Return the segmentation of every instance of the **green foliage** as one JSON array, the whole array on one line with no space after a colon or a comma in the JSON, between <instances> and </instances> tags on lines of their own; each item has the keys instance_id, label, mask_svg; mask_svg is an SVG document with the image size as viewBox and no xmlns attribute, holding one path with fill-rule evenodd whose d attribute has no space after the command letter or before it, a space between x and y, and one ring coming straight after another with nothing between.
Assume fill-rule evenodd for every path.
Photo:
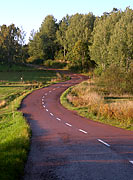
<instances>
[{"instance_id":1,"label":"green foliage","mask_svg":"<svg viewBox=\"0 0 133 180\"><path fill-rule=\"evenodd\" d=\"M59 60L64 61L65 60L65 56L63 50L64 49L60 49L60 50L55 52L55 58L54 56L55 60Z\"/></svg>"},{"instance_id":2,"label":"green foliage","mask_svg":"<svg viewBox=\"0 0 133 180\"><path fill-rule=\"evenodd\" d=\"M89 69L90 59L90 55L88 47L90 46L91 32L92 34L94 22L95 20L95 16L92 14L90 13L86 15L80 14L76 14L72 16L71 17L69 21L69 25L67 30L66 33L67 51L67 59L70 61L71 65L69 65L70 69L73 69L82 71L88 71Z\"/></svg>"},{"instance_id":3,"label":"green foliage","mask_svg":"<svg viewBox=\"0 0 133 180\"><path fill-rule=\"evenodd\" d=\"M101 68L104 70L108 65L108 47L110 40L110 38L113 32L114 28L116 24L119 20L121 17L121 13L120 11L118 12L112 12L109 14L104 14L100 19L99 17L96 19L94 29L92 35L93 35L92 40L92 46L90 46L90 50L91 58L96 61L96 62L99 66Z\"/></svg>"},{"instance_id":4,"label":"green foliage","mask_svg":"<svg viewBox=\"0 0 133 180\"><path fill-rule=\"evenodd\" d=\"M95 16L90 13L86 15L81 14L77 14L70 16L66 15L68 16L64 17L57 25L56 21L53 16L47 16L43 22L40 28L39 32L35 33L29 44L29 52L31 57L32 55L32 58L30 57L29 61L33 61L36 59L42 59L46 60L50 59L67 60L71 66L69 64L70 69L78 69L81 71L88 71L88 70L90 66L90 57L89 53L88 46L90 46L91 32L93 31L93 27L95 19Z\"/></svg>"},{"instance_id":5,"label":"green foliage","mask_svg":"<svg viewBox=\"0 0 133 180\"><path fill-rule=\"evenodd\" d=\"M29 149L29 127L26 122L21 113L19 112L14 112L14 114L10 114L3 116L1 120L0 121L0 140L1 138L0 145L0 173L0 179L16 180L21 178L20 177L23 175L24 164L26 160L28 151Z\"/></svg>"},{"instance_id":6,"label":"green foliage","mask_svg":"<svg viewBox=\"0 0 133 180\"><path fill-rule=\"evenodd\" d=\"M69 22L70 17L68 15L62 19L59 24L59 28L56 33L57 42L59 43L60 47L63 52L63 56L61 57L64 61L65 59L67 47L67 41L66 32L68 28Z\"/></svg>"},{"instance_id":7,"label":"green foliage","mask_svg":"<svg viewBox=\"0 0 133 180\"><path fill-rule=\"evenodd\" d=\"M44 61L44 66L50 68L63 68L67 65L66 64L65 62L61 62L52 60L46 60L48 61Z\"/></svg>"},{"instance_id":8,"label":"green foliage","mask_svg":"<svg viewBox=\"0 0 133 180\"><path fill-rule=\"evenodd\" d=\"M24 59L23 55L24 49L22 49L25 35L22 30L21 30L13 24L12 24L8 26L4 25L0 26L0 62L7 63L11 66L14 62L20 61L20 58L23 57L22 59Z\"/></svg>"},{"instance_id":9,"label":"green foliage","mask_svg":"<svg viewBox=\"0 0 133 180\"><path fill-rule=\"evenodd\" d=\"M133 55L133 41L132 24L133 20L132 18L133 10L128 8L123 12L115 9L112 12L104 14L101 18L96 18L94 29L92 35L93 35L92 40L92 46L90 46L90 54L91 58L95 60L95 61L98 65L99 70L97 71L103 71L111 65L113 64L119 66L127 71L130 67L133 58L132 53Z\"/></svg>"},{"instance_id":10,"label":"green foliage","mask_svg":"<svg viewBox=\"0 0 133 180\"><path fill-rule=\"evenodd\" d=\"M0 66L1 70L0 75L0 179L5 180L18 180L22 178L24 170L25 162L26 162L30 144L30 128L25 119L20 111L17 111L23 98L34 89L39 87L43 87L51 83L51 79L57 77L55 72L37 70L33 68L23 66L21 67L15 65L11 67L9 72L7 74L7 67L5 64ZM2 101L6 103L1 106ZM23 77L23 81L21 81L21 77Z\"/></svg>"},{"instance_id":11,"label":"green foliage","mask_svg":"<svg viewBox=\"0 0 133 180\"><path fill-rule=\"evenodd\" d=\"M116 25L110 40L109 47L109 64L115 64L121 67L121 68L125 68L125 69L127 72L130 67L130 65L133 60L133 33L132 29L133 21L133 10L127 8L123 14L122 14L121 18L117 24Z\"/></svg>"},{"instance_id":12,"label":"green foliage","mask_svg":"<svg viewBox=\"0 0 133 180\"><path fill-rule=\"evenodd\" d=\"M56 36L57 26L56 21L53 16L49 15L44 19L44 20L38 32L34 33L33 31L32 33L33 37L31 37L29 44L29 53L31 57L32 57L31 62L37 59L47 60L48 59L53 59L55 54L56 48L56 42L55 44Z\"/></svg>"},{"instance_id":13,"label":"green foliage","mask_svg":"<svg viewBox=\"0 0 133 180\"><path fill-rule=\"evenodd\" d=\"M104 93L111 94L109 93L118 94L123 94L127 93L129 94L133 94L133 70L131 70L127 72L124 71L124 70L117 66L112 65L111 67L110 65L110 67L106 69L106 71L102 73L102 74L99 78L98 83L101 88L102 92L103 90L103 86L104 88Z\"/></svg>"},{"instance_id":14,"label":"green foliage","mask_svg":"<svg viewBox=\"0 0 133 180\"><path fill-rule=\"evenodd\" d=\"M44 54L43 51L42 41L40 37L41 35L40 31L39 33L38 31L36 34L35 32L33 39L30 39L29 46L29 52L28 50L30 57L30 59L28 59L28 62L34 62L34 60L39 59L43 59Z\"/></svg>"}]
</instances>

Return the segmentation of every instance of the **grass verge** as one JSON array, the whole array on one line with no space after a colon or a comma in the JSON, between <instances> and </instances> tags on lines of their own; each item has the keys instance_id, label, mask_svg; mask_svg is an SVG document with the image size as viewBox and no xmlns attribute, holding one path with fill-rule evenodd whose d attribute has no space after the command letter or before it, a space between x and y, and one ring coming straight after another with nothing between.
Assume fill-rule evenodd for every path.
<instances>
[{"instance_id":1,"label":"grass verge","mask_svg":"<svg viewBox=\"0 0 133 180\"><path fill-rule=\"evenodd\" d=\"M61 79L56 74L56 72L32 69L25 68L23 67L20 72L15 65L14 71L10 69L10 71L6 72L4 70L0 72L0 180L18 180L22 177L25 163L27 159L27 155L30 147L30 141L31 131L29 126L26 120L23 115L18 109L20 106L22 99L31 92L36 89L44 87L54 83L61 81ZM21 77L23 77L23 81L19 81ZM53 80L50 79L55 79Z\"/></svg>"},{"instance_id":2,"label":"grass verge","mask_svg":"<svg viewBox=\"0 0 133 180\"><path fill-rule=\"evenodd\" d=\"M120 106L120 104L117 103L115 106L118 107L119 106L119 109L114 108L113 110L112 105L113 104L114 107L114 104L112 103L111 105L106 104L100 102L99 97L96 96L96 94L94 98L94 93L91 94L92 97L91 97L90 101L93 101L93 104L89 105L88 100L88 96L85 103L85 100L83 101L82 97L84 89L85 89L86 91L86 87L85 88L82 86L81 90L78 85L68 88L61 96L60 98L61 104L65 107L70 110L77 111L78 114L84 117L91 119L95 121L101 122L105 124L107 124L121 128L123 128L129 130L133 130L133 124L132 113L131 116L130 114L131 109L129 107L129 112L126 111L126 114L124 114L125 110L124 108L127 107L127 104L123 105L122 103L122 105L126 107L124 107ZM78 96L77 92L72 89L76 88L78 92L79 90L80 96ZM125 119L123 118L123 114L127 117L130 115L129 118ZM116 112L115 117L117 116L117 118L112 117L112 114ZM83 82L85 85L85 87L87 83L85 82ZM98 100L98 104L97 102ZM73 103L74 101L74 105ZM87 101L87 105L86 103Z\"/></svg>"},{"instance_id":3,"label":"grass verge","mask_svg":"<svg viewBox=\"0 0 133 180\"><path fill-rule=\"evenodd\" d=\"M19 108L21 101L30 91L26 93L25 93L17 98L13 101L11 103L8 107L12 110L10 112L3 114L0 115L0 173L0 179L5 180L18 180L22 176L25 162L27 157L27 154L29 149L30 129L22 113L16 110Z\"/></svg>"}]
</instances>

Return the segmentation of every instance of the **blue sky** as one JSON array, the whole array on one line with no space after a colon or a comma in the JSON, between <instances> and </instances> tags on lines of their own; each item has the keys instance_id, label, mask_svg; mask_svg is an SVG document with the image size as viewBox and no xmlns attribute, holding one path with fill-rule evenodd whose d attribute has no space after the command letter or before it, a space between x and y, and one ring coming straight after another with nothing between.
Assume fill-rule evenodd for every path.
<instances>
[{"instance_id":1,"label":"blue sky","mask_svg":"<svg viewBox=\"0 0 133 180\"><path fill-rule=\"evenodd\" d=\"M60 0L0 0L0 25L5 24L9 25L13 22L16 26L20 27L22 26L24 31L27 33L27 40L32 29L38 30L41 25L42 22L46 16L50 14L54 16L58 21L62 19L67 14L71 15L77 13L81 13L85 14L91 12L95 15L97 16L101 16L104 12L109 12L115 7L119 9L125 10L125 8L129 6L133 9L133 0L64 0L66 1Z\"/></svg>"}]
</instances>

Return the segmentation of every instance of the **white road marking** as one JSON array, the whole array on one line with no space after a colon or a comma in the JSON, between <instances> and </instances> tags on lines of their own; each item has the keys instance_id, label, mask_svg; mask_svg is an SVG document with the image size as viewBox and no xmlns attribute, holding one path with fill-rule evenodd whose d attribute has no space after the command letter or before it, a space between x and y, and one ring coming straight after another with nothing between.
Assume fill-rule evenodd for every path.
<instances>
[{"instance_id":1,"label":"white road marking","mask_svg":"<svg viewBox=\"0 0 133 180\"><path fill-rule=\"evenodd\" d=\"M41 100L44 101L44 99Z\"/></svg>"},{"instance_id":2,"label":"white road marking","mask_svg":"<svg viewBox=\"0 0 133 180\"><path fill-rule=\"evenodd\" d=\"M48 112L48 109L45 110Z\"/></svg>"},{"instance_id":3,"label":"white road marking","mask_svg":"<svg viewBox=\"0 0 133 180\"><path fill-rule=\"evenodd\" d=\"M98 141L109 147L110 147L110 145L100 139L97 139Z\"/></svg>"},{"instance_id":4,"label":"white road marking","mask_svg":"<svg viewBox=\"0 0 133 180\"><path fill-rule=\"evenodd\" d=\"M51 91L48 92L51 93Z\"/></svg>"},{"instance_id":5,"label":"white road marking","mask_svg":"<svg viewBox=\"0 0 133 180\"><path fill-rule=\"evenodd\" d=\"M133 164L133 161L129 161L129 162Z\"/></svg>"},{"instance_id":6,"label":"white road marking","mask_svg":"<svg viewBox=\"0 0 133 180\"><path fill-rule=\"evenodd\" d=\"M41 98L46 98L44 96Z\"/></svg>"},{"instance_id":7,"label":"white road marking","mask_svg":"<svg viewBox=\"0 0 133 180\"><path fill-rule=\"evenodd\" d=\"M44 108L47 106L43 105Z\"/></svg>"},{"instance_id":8,"label":"white road marking","mask_svg":"<svg viewBox=\"0 0 133 180\"><path fill-rule=\"evenodd\" d=\"M44 104L44 102L41 103Z\"/></svg>"},{"instance_id":9,"label":"white road marking","mask_svg":"<svg viewBox=\"0 0 133 180\"><path fill-rule=\"evenodd\" d=\"M72 125L68 123L65 123L66 125L72 127Z\"/></svg>"},{"instance_id":10,"label":"white road marking","mask_svg":"<svg viewBox=\"0 0 133 180\"><path fill-rule=\"evenodd\" d=\"M55 118L59 121L61 121L61 119L59 118Z\"/></svg>"},{"instance_id":11,"label":"white road marking","mask_svg":"<svg viewBox=\"0 0 133 180\"><path fill-rule=\"evenodd\" d=\"M47 93L44 94L47 95Z\"/></svg>"},{"instance_id":12,"label":"white road marking","mask_svg":"<svg viewBox=\"0 0 133 180\"><path fill-rule=\"evenodd\" d=\"M55 116L51 113L50 114L51 116Z\"/></svg>"},{"instance_id":13,"label":"white road marking","mask_svg":"<svg viewBox=\"0 0 133 180\"><path fill-rule=\"evenodd\" d=\"M81 129L78 130L81 132L87 134L87 132Z\"/></svg>"}]
</instances>

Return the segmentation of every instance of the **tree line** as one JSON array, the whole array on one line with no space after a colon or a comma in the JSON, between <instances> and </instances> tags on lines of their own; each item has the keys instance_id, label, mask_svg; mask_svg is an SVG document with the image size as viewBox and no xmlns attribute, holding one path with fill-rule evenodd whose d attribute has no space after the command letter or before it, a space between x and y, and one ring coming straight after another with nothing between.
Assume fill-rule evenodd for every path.
<instances>
[{"instance_id":1,"label":"tree line","mask_svg":"<svg viewBox=\"0 0 133 180\"><path fill-rule=\"evenodd\" d=\"M109 13L105 12L101 17L96 17L93 13L83 14L78 13L71 16L67 15L58 22L53 15L49 15L45 18L37 32L32 29L28 45L24 45L23 41L25 36L23 31L18 28L13 24L9 26L4 25L0 26L0 62L7 62L11 64L13 62L25 61L33 63L37 62L41 63L50 59L54 61L58 59L59 60L67 62L69 69L73 69L79 71L88 71L96 67L95 73L100 74L104 71L109 67L113 65L118 66L122 68L126 71L132 68L133 60L133 10L128 7L123 11L119 10L115 8Z\"/></svg>"},{"instance_id":2,"label":"tree line","mask_svg":"<svg viewBox=\"0 0 133 180\"><path fill-rule=\"evenodd\" d=\"M10 66L14 63L18 63L23 62L29 57L28 52L28 46L26 45L24 45L25 37L25 32L21 29L15 26L15 24L12 24L8 26L4 24L5 25L0 26L0 63L8 64L10 68Z\"/></svg>"}]
</instances>

